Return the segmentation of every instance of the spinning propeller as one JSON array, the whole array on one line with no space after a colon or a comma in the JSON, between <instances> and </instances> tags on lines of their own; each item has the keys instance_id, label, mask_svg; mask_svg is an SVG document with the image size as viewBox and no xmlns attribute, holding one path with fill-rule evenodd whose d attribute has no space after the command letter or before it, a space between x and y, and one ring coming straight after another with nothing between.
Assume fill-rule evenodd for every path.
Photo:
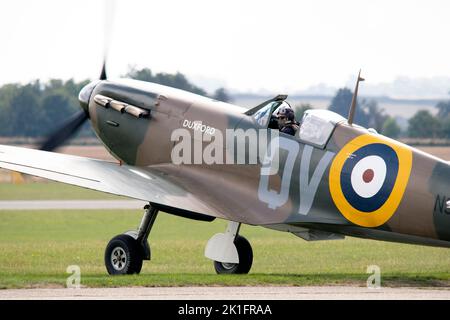
<instances>
[{"instance_id":1,"label":"spinning propeller","mask_svg":"<svg viewBox=\"0 0 450 320\"><path fill-rule=\"evenodd\" d=\"M95 86L100 81L95 81L88 84L81 90L78 98L82 109L71 116L53 132L48 136L39 148L40 150L49 151L53 151L62 145L76 133L89 118L89 112L88 105L90 96ZM112 28L112 14L114 11L114 1L105 1L107 16L105 19L105 42L103 62L99 80L107 80L106 64Z\"/></svg>"}]
</instances>

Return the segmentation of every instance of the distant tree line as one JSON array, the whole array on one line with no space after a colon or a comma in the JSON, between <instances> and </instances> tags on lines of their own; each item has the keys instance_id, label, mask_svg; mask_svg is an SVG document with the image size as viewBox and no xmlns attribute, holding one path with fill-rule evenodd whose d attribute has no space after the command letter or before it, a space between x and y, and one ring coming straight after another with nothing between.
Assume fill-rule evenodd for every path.
<instances>
[{"instance_id":1,"label":"distant tree line","mask_svg":"<svg viewBox=\"0 0 450 320\"><path fill-rule=\"evenodd\" d=\"M25 84L7 84L0 87L0 136L7 137L43 137L49 134L74 113L79 111L78 94L82 87L87 84L88 80L77 82L71 79L66 81L53 79L45 83L38 80ZM355 123L369 128L373 128L384 135L394 138L402 137L421 138L437 138L450 139L450 100L442 101L436 105L438 112L435 116L425 110L418 111L409 121L407 130L402 131L395 119L386 114L374 99L358 99L355 117ZM174 74L164 73L154 73L148 68L138 69L131 67L124 77L153 82L177 88L205 96L209 95L205 90L191 83L183 74L178 72ZM330 102L328 109L338 113L347 118L352 98L352 91L347 88L340 88ZM218 88L210 97L218 101L230 102L231 98L225 88ZM303 104L296 107L296 118L300 120L305 110L312 108L310 104ZM88 122L80 131L79 136L90 136L94 135Z\"/></svg>"},{"instance_id":2,"label":"distant tree line","mask_svg":"<svg viewBox=\"0 0 450 320\"><path fill-rule=\"evenodd\" d=\"M427 110L421 110L416 113L413 117L409 119L408 136L414 138L430 138L434 139L438 138L445 139L450 139L450 100L444 100L446 101L441 101L436 105L438 112L435 117Z\"/></svg>"},{"instance_id":3,"label":"distant tree line","mask_svg":"<svg viewBox=\"0 0 450 320\"><path fill-rule=\"evenodd\" d=\"M42 83L38 80L25 85L17 84L9 84L5 85L0 88L0 136L15 137L19 136L24 137L37 137L44 136L48 134L72 114L79 111L78 94L81 89L89 81L84 81L77 83L72 80L65 81L53 79L46 83ZM90 134L88 130L83 130L83 134Z\"/></svg>"},{"instance_id":4,"label":"distant tree line","mask_svg":"<svg viewBox=\"0 0 450 320\"><path fill-rule=\"evenodd\" d=\"M207 92L203 89L192 84L187 79L183 74L178 72L174 74L163 73L159 73L153 74L151 70L147 68L139 69L134 68L136 67L131 67L124 77L143 81L152 82L176 88L195 93L204 96L208 96ZM231 102L232 100L230 96L225 88L218 88L211 97L216 100L224 102Z\"/></svg>"},{"instance_id":5,"label":"distant tree line","mask_svg":"<svg viewBox=\"0 0 450 320\"><path fill-rule=\"evenodd\" d=\"M9 137L43 137L49 134L73 114L80 110L78 100L78 93L90 80L78 82L71 80L65 81L57 79L53 79L45 83L37 80L27 84L7 84L0 87L0 136ZM160 73L153 74L151 70L146 68L142 69L130 68L124 77L153 82L177 88L202 95L207 96L206 91L190 83L182 73L177 72L176 74ZM211 95L212 99L229 102L231 98L225 88L219 88ZM80 131L79 136L94 136L94 134L88 122Z\"/></svg>"},{"instance_id":6,"label":"distant tree line","mask_svg":"<svg viewBox=\"0 0 450 320\"><path fill-rule=\"evenodd\" d=\"M392 117L386 115L383 109L379 107L376 100L363 98L357 100L354 122L357 124L367 128L374 128L378 132L396 139L400 134L400 128ZM337 113L347 118L353 95L352 91L347 88L340 88L332 99L328 109Z\"/></svg>"}]
</instances>

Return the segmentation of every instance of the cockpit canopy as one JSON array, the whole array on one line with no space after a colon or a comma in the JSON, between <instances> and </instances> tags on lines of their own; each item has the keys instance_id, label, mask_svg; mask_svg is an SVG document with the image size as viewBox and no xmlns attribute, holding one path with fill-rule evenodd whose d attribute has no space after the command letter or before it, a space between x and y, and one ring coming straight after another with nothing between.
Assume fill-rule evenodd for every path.
<instances>
[{"instance_id":1,"label":"cockpit canopy","mask_svg":"<svg viewBox=\"0 0 450 320\"><path fill-rule=\"evenodd\" d=\"M345 121L345 118L344 118L338 114L328 110L310 109L305 112L301 121L299 130L297 131L297 135L299 139L305 142L316 146L320 148L324 148L328 141L336 125L340 122Z\"/></svg>"},{"instance_id":2,"label":"cockpit canopy","mask_svg":"<svg viewBox=\"0 0 450 320\"><path fill-rule=\"evenodd\" d=\"M328 110L314 109L310 109L305 112L300 122L300 126L295 136L300 140L308 144L321 148L325 147L336 125L340 122L346 119L338 114ZM282 104L288 104L284 101L279 100L277 101L272 101L254 113L253 116L257 124L258 124L262 127L268 127L270 118Z\"/></svg>"}]
</instances>

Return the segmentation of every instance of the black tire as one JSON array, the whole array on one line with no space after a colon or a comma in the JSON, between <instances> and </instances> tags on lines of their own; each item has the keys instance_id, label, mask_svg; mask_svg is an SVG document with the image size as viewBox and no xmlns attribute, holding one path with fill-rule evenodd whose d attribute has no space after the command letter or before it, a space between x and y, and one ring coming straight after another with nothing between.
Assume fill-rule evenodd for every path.
<instances>
[{"instance_id":1,"label":"black tire","mask_svg":"<svg viewBox=\"0 0 450 320\"><path fill-rule=\"evenodd\" d=\"M129 235L125 234L121 234L111 239L106 248L104 260L107 271L110 275L139 274L141 270L143 261L142 249L140 247L137 241ZM116 258L114 259L113 254Z\"/></svg>"},{"instance_id":2,"label":"black tire","mask_svg":"<svg viewBox=\"0 0 450 320\"><path fill-rule=\"evenodd\" d=\"M237 264L224 263L216 261L214 261L214 266L217 274L247 274L250 270L252 265L253 259L253 253L252 248L250 244L247 239L243 237L238 235L235 240L234 243L237 249L239 258L239 263Z\"/></svg>"}]
</instances>

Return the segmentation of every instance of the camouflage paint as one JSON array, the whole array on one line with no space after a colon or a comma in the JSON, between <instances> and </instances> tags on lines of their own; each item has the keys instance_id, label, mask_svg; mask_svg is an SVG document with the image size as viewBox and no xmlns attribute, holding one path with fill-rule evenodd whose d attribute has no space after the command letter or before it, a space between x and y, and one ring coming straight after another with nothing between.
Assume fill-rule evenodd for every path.
<instances>
[{"instance_id":1,"label":"camouflage paint","mask_svg":"<svg viewBox=\"0 0 450 320\"><path fill-rule=\"evenodd\" d=\"M295 152L280 151L280 167L277 174L262 182L261 174L263 159L259 159L257 164L173 165L170 160L170 153L175 143L169 140L174 129L183 128L183 121L198 121L217 130L261 128L250 115L245 114L245 109L167 87L135 81L123 82L102 81L95 89L93 95L100 94L149 110L152 116L147 119L141 119L90 103L89 110L95 132L114 156L128 164L137 166L143 170L150 168L159 172L168 180L202 200L212 211L203 213L243 223L267 226L280 226L286 230L295 226L375 239L443 246L449 245L450 237L450 212L445 203L450 197L450 168L447 162L360 127L342 122L337 125L324 149L309 145L295 137L279 134L286 144ZM381 205L388 203L380 212L383 218L375 219L369 216L375 212L358 212L339 191L341 187L338 181L349 155L370 144L386 145L398 155L398 175L391 190L385 190ZM276 196L284 187L287 197L275 205L267 205L268 193L260 194L261 182L267 192L275 191L270 197ZM283 175L285 170L289 171L290 182L283 187ZM106 122L113 121L119 124L116 128ZM224 146L224 157L230 151ZM193 134L193 141L199 137ZM386 160L389 167L392 160Z\"/></svg>"}]
</instances>

